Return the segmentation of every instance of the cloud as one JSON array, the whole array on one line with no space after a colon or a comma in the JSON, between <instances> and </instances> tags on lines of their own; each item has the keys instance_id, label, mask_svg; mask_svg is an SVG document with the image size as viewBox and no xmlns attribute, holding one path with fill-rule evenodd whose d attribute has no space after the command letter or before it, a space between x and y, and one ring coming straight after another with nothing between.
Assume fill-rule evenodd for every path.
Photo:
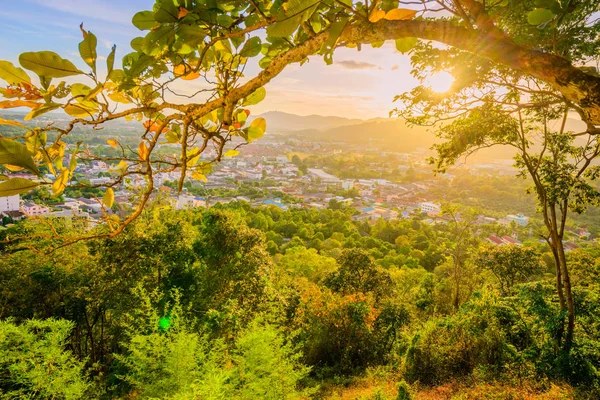
<instances>
[{"instance_id":1,"label":"cloud","mask_svg":"<svg viewBox=\"0 0 600 400\"><path fill-rule=\"evenodd\" d=\"M381 70L382 68L374 64L366 62L351 60L342 60L334 63L343 67L342 68L350 70L355 70L376 69Z\"/></svg>"},{"instance_id":2,"label":"cloud","mask_svg":"<svg viewBox=\"0 0 600 400\"><path fill-rule=\"evenodd\" d=\"M105 4L92 0L78 0L76 3L70 0L54 0L50 1L44 0L29 0L27 2L40 6L57 11L74 15L75 16L96 19L124 25L131 25L132 10L128 9L131 7L120 7L116 4Z\"/></svg>"},{"instance_id":3,"label":"cloud","mask_svg":"<svg viewBox=\"0 0 600 400\"><path fill-rule=\"evenodd\" d=\"M390 69L393 71L398 70L400 68L399 65L395 65Z\"/></svg>"}]
</instances>

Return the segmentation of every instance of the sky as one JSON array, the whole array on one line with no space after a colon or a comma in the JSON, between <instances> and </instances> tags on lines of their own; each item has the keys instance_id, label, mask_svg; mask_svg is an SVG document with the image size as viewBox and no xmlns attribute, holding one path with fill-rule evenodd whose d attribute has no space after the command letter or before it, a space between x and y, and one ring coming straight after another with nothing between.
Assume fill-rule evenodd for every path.
<instances>
[{"instance_id":1,"label":"sky","mask_svg":"<svg viewBox=\"0 0 600 400\"><path fill-rule=\"evenodd\" d=\"M394 108L393 97L417 85L417 81L410 75L409 57L396 51L392 41L377 50L365 45L360 52L355 49L338 49L334 56L334 64L327 66L321 57L312 57L305 65L293 64L267 85L267 99L252 108L253 113L262 113L268 111L282 111L302 115L315 114L367 119L387 116L390 110ZM82 40L79 24L83 22L85 29L93 32L98 38L98 53L102 56L107 56L113 44L117 44L117 59L131 51L129 41L142 33L129 22L136 11L152 9L154 0L19 0L3 2L0 12L0 58L18 64L18 57L21 52L47 50L54 51L73 62L82 70L90 69L81 61L78 52L78 43ZM250 66L245 70L248 77L254 76L260 69L256 66ZM200 85L193 81L187 81L184 85ZM193 86L185 89L193 93Z\"/></svg>"}]
</instances>

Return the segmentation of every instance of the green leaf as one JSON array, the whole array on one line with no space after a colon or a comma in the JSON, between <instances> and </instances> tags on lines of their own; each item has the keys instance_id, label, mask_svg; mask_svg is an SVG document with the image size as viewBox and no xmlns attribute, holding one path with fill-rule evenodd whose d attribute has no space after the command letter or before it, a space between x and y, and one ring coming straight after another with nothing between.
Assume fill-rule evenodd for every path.
<instances>
[{"instance_id":1,"label":"green leaf","mask_svg":"<svg viewBox=\"0 0 600 400\"><path fill-rule=\"evenodd\" d=\"M407 37L403 38L400 38L395 40L396 49L403 54L413 49L416 45L418 43L418 39L414 37Z\"/></svg>"},{"instance_id":2,"label":"green leaf","mask_svg":"<svg viewBox=\"0 0 600 400\"><path fill-rule=\"evenodd\" d=\"M543 8L537 8L528 13L527 16L528 23L532 25L540 25L546 23L554 18L554 14L551 10Z\"/></svg>"},{"instance_id":3,"label":"green leaf","mask_svg":"<svg viewBox=\"0 0 600 400\"><path fill-rule=\"evenodd\" d=\"M34 119L46 113L61 107L61 104L55 103L48 103L34 109L24 117L25 122L26 121Z\"/></svg>"},{"instance_id":4,"label":"green leaf","mask_svg":"<svg viewBox=\"0 0 600 400\"><path fill-rule=\"evenodd\" d=\"M144 39L142 43L142 51L146 54L151 56L155 56L159 54L167 45L171 43L174 38L174 33L172 28L168 26L165 26L157 30L150 32Z\"/></svg>"},{"instance_id":5,"label":"green leaf","mask_svg":"<svg viewBox=\"0 0 600 400\"><path fill-rule=\"evenodd\" d=\"M103 202L106 207L111 208L113 208L112 207L114 203L114 197L115 197L113 189L109 187L110 188L107 188L103 197Z\"/></svg>"},{"instance_id":6,"label":"green leaf","mask_svg":"<svg viewBox=\"0 0 600 400\"><path fill-rule=\"evenodd\" d=\"M0 78L6 81L10 85L16 85L22 83L30 83L30 79L26 72L23 69L16 67L11 63L7 61L0 61Z\"/></svg>"},{"instance_id":7,"label":"green leaf","mask_svg":"<svg viewBox=\"0 0 600 400\"><path fill-rule=\"evenodd\" d=\"M79 43L79 51L82 58L85 63L91 67L93 72L96 73L97 47L97 39L95 35L91 32L87 32L87 34L82 42Z\"/></svg>"},{"instance_id":8,"label":"green leaf","mask_svg":"<svg viewBox=\"0 0 600 400\"><path fill-rule=\"evenodd\" d=\"M248 135L247 139L248 143L250 143L255 140L262 138L264 135L264 131L257 127L250 126L247 130L247 135Z\"/></svg>"},{"instance_id":9,"label":"green leaf","mask_svg":"<svg viewBox=\"0 0 600 400\"><path fill-rule=\"evenodd\" d=\"M288 37L292 35L296 30L302 22L302 16L298 14L298 16L286 19L282 19L281 21L273 23L273 24L267 27L267 35L273 37Z\"/></svg>"},{"instance_id":10,"label":"green leaf","mask_svg":"<svg viewBox=\"0 0 600 400\"><path fill-rule=\"evenodd\" d=\"M5 164L12 165L24 168L37 175L39 172L35 164L33 159L26 146L12 139L0 138L0 164L7 165Z\"/></svg>"},{"instance_id":11,"label":"green leaf","mask_svg":"<svg viewBox=\"0 0 600 400\"><path fill-rule=\"evenodd\" d=\"M274 37L288 37L293 34L301 23L309 19L314 13L320 3L320 0L288 0L283 6L284 12L278 13L276 22L271 25L267 28L267 35Z\"/></svg>"},{"instance_id":12,"label":"green leaf","mask_svg":"<svg viewBox=\"0 0 600 400\"><path fill-rule=\"evenodd\" d=\"M325 54L325 62L329 65L333 62L332 55L333 51L338 40L349 19L347 18L341 18L330 26L329 31L329 35L327 39L323 44L320 50L320 54Z\"/></svg>"},{"instance_id":13,"label":"green leaf","mask_svg":"<svg viewBox=\"0 0 600 400\"><path fill-rule=\"evenodd\" d=\"M140 30L148 30L152 29L155 25L156 21L154 17L154 13L151 11L141 11L136 13L132 19L132 24Z\"/></svg>"},{"instance_id":14,"label":"green leaf","mask_svg":"<svg viewBox=\"0 0 600 400\"><path fill-rule=\"evenodd\" d=\"M159 10L154 14L154 18L157 22L164 23L172 23L178 21L178 15L179 11L172 1L163 1Z\"/></svg>"},{"instance_id":15,"label":"green leaf","mask_svg":"<svg viewBox=\"0 0 600 400\"><path fill-rule=\"evenodd\" d=\"M22 193L28 192L36 188L39 184L30 180L22 178L12 178L4 181L0 183L0 197L4 197L11 196Z\"/></svg>"},{"instance_id":16,"label":"green leaf","mask_svg":"<svg viewBox=\"0 0 600 400\"><path fill-rule=\"evenodd\" d=\"M259 37L253 37L246 41L240 53L241 57L253 57L259 54L260 54L262 46L261 41Z\"/></svg>"},{"instance_id":17,"label":"green leaf","mask_svg":"<svg viewBox=\"0 0 600 400\"><path fill-rule=\"evenodd\" d=\"M77 69L74 64L67 60L62 58L56 53L49 51L42 51L38 52L30 52L22 53L19 57L19 62L24 68L32 71L41 77L50 78L58 78L82 74L84 73Z\"/></svg>"},{"instance_id":18,"label":"green leaf","mask_svg":"<svg viewBox=\"0 0 600 400\"><path fill-rule=\"evenodd\" d=\"M110 75L113 70L114 66L115 57L116 49L116 45L113 45L112 49L110 53L107 58L107 76Z\"/></svg>"},{"instance_id":19,"label":"green leaf","mask_svg":"<svg viewBox=\"0 0 600 400\"><path fill-rule=\"evenodd\" d=\"M216 19L217 24L222 26L226 28L229 28L232 24L234 22L233 18L226 14L221 14L217 16Z\"/></svg>"},{"instance_id":20,"label":"green leaf","mask_svg":"<svg viewBox=\"0 0 600 400\"><path fill-rule=\"evenodd\" d=\"M266 96L266 90L264 87L260 87L255 91L253 93L246 97L243 103L244 106L254 105L257 104L263 100Z\"/></svg>"}]
</instances>

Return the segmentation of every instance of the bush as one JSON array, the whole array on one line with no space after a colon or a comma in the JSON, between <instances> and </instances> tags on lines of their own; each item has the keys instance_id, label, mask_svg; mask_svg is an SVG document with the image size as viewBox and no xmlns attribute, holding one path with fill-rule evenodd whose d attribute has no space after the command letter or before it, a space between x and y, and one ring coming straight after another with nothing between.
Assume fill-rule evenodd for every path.
<instances>
[{"instance_id":1,"label":"bush","mask_svg":"<svg viewBox=\"0 0 600 400\"><path fill-rule=\"evenodd\" d=\"M506 331L513 328L516 323L516 319L507 321L500 317L506 317L506 310L493 295L487 294L483 296L474 295L471 301L463 306L459 312L452 316L436 320L430 320L414 335L406 356L405 371L409 382L419 381L425 384L434 384L446 381L452 378L470 374L475 368L484 366L488 370L494 372L501 372L509 362L515 361L515 349L508 339Z\"/></svg>"},{"instance_id":2,"label":"bush","mask_svg":"<svg viewBox=\"0 0 600 400\"><path fill-rule=\"evenodd\" d=\"M116 356L127 372L120 378L130 386L130 392L143 398L204 399L296 399L310 393L298 390L300 380L306 377L310 370L299 362L302 355L286 342L278 329L255 318L233 341L226 342L222 339L210 339L190 329L191 324L185 317L176 291L173 296L173 305L165 305L162 312L157 311L162 300L157 292L148 295L138 288L142 306L132 313L128 331L129 340L124 345L127 351L125 355Z\"/></svg>"},{"instance_id":3,"label":"bush","mask_svg":"<svg viewBox=\"0 0 600 400\"><path fill-rule=\"evenodd\" d=\"M90 386L83 374L83 363L76 360L70 352L64 349L65 343L73 327L70 321L49 319L44 321L36 320L29 320L19 325L10 320L0 321L0 392L4 398L41 398L64 399L80 399L86 397L85 393Z\"/></svg>"}]
</instances>

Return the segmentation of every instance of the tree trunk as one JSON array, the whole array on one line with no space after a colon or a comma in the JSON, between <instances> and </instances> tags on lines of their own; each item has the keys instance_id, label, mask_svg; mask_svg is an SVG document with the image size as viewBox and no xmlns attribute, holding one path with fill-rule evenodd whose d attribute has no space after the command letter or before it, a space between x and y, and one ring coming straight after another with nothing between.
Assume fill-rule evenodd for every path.
<instances>
[{"instance_id":1,"label":"tree trunk","mask_svg":"<svg viewBox=\"0 0 600 400\"><path fill-rule=\"evenodd\" d=\"M567 331L563 348L567 352L569 352L572 346L573 338L574 334L575 318L574 302L573 301L571 284L563 245L562 241L557 242L558 248L557 248L560 261L562 280L567 308L568 314L568 318Z\"/></svg>"}]
</instances>

